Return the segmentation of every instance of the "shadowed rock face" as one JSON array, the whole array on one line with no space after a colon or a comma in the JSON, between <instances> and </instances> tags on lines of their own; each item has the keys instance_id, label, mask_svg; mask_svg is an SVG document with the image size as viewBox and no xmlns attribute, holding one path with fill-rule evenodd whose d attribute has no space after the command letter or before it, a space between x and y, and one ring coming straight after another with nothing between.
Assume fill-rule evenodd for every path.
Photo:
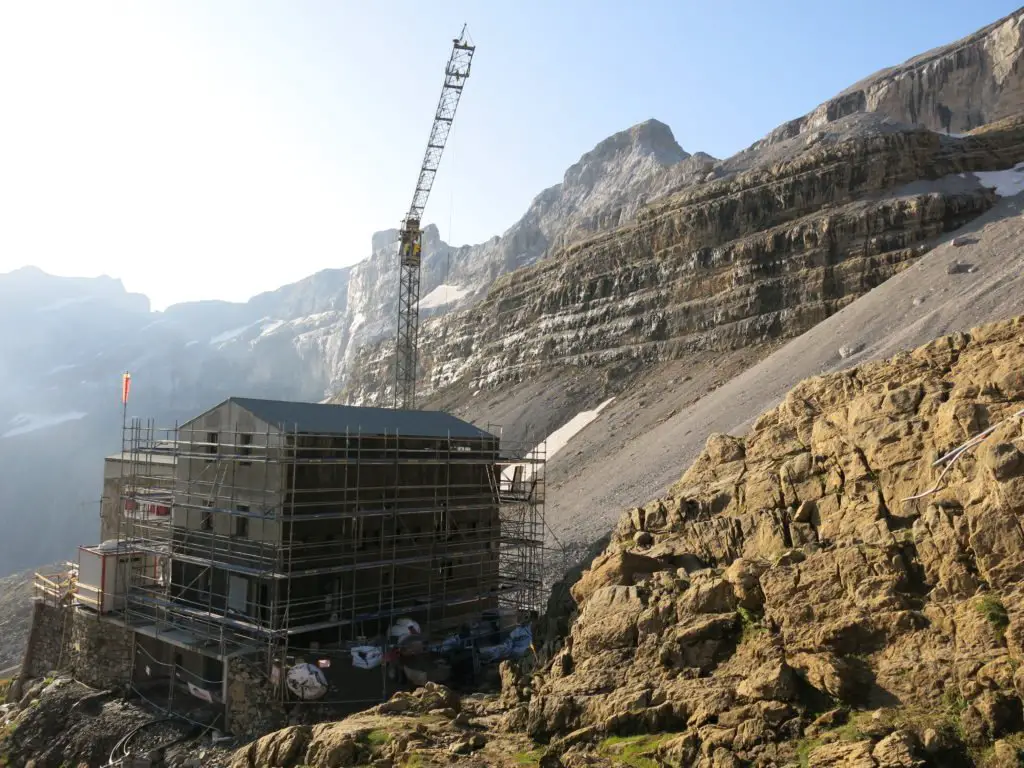
<instances>
[{"instance_id":1,"label":"shadowed rock face","mask_svg":"<svg viewBox=\"0 0 1024 768\"><path fill-rule=\"evenodd\" d=\"M815 708L831 701L852 707L897 709L835 744L810 749L811 765L853 765L830 757L834 751L862 753L863 766L920 765L928 738L957 733L962 749L979 749L1020 728L1023 682L1015 661L1024 650L1024 600L1016 587L1024 576L1024 538L1019 523L1024 505L1024 324L1020 318L941 339L888 361L804 381L742 437L710 435L705 450L667 495L623 516L607 547L571 590L579 611L564 646L535 684L533 696L510 721L520 722L535 738L556 739L578 728L595 727L601 734L678 731L697 765L724 765L726 756L760 765L792 756L798 739L828 731L827 721L809 729ZM988 429L987 437L946 470L936 460ZM889 762L885 752L899 748L912 762Z\"/></svg>"},{"instance_id":2,"label":"shadowed rock face","mask_svg":"<svg viewBox=\"0 0 1024 768\"><path fill-rule=\"evenodd\" d=\"M655 362L701 351L734 349L801 333L899 271L931 247L942 233L953 230L988 210L996 199L992 191L961 180L905 188L908 184L968 171L1007 168L1024 158L1024 129L1021 121L1006 121L978 136L956 140L862 115L839 122L831 135L808 135L789 140L786 162L693 187L642 209L631 224L569 247L530 268L496 281L485 300L469 310L427 323L421 333L422 392L426 394L464 378L477 388L526 378L555 366ZM364 349L341 400L378 403L386 395L392 355L389 345Z\"/></svg>"}]
</instances>

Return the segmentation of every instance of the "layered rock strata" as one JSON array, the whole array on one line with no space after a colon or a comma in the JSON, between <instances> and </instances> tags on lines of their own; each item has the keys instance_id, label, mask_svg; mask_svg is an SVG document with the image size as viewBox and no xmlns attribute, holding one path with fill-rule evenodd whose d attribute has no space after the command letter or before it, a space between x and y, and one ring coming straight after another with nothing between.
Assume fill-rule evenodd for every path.
<instances>
[{"instance_id":1,"label":"layered rock strata","mask_svg":"<svg viewBox=\"0 0 1024 768\"><path fill-rule=\"evenodd\" d=\"M936 242L936 238L987 211L996 199L992 190L949 175L1011 167L1024 157L1024 120L1009 120L978 135L958 140L857 116L848 120L850 132L794 138L789 159L768 169L758 168L729 178L695 186L640 211L633 223L571 246L537 264L497 280L485 300L473 308L427 323L421 333L422 392L429 393L462 379L477 387L519 380L551 367L672 359L696 351L734 349L800 333L904 268ZM381 402L388 398L392 352L388 345L363 349L350 385L337 399L353 402Z\"/></svg>"}]
</instances>

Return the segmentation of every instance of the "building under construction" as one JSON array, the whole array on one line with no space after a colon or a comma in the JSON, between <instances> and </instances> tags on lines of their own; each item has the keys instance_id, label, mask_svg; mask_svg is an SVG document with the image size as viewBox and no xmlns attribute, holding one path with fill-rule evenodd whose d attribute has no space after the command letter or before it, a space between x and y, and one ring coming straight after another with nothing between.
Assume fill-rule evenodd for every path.
<instances>
[{"instance_id":1,"label":"building under construction","mask_svg":"<svg viewBox=\"0 0 1024 768\"><path fill-rule=\"evenodd\" d=\"M170 431L136 421L126 426L121 460L120 507L117 541L82 549L78 592L96 610L124 623L134 636L132 678L138 690L161 698L200 699L240 718L237 698L361 705L383 700L404 681L445 680L510 653L523 652L524 629L540 607L544 515L544 448L503 443L500 436L444 413L232 398ZM260 694L235 685L243 664L248 687L259 677Z\"/></svg>"}]
</instances>

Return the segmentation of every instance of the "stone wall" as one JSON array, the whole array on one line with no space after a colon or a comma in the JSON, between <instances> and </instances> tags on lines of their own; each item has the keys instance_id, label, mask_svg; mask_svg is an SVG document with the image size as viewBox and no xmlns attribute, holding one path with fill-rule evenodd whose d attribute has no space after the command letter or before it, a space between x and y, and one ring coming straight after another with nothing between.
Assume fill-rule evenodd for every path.
<instances>
[{"instance_id":1,"label":"stone wall","mask_svg":"<svg viewBox=\"0 0 1024 768\"><path fill-rule=\"evenodd\" d=\"M23 681L45 677L55 671L70 673L80 681L97 688L114 688L127 682L131 671L133 635L125 628L90 612L67 606L57 606L36 600L34 604L31 625L19 677L19 685L12 686L10 697L19 696Z\"/></svg>"},{"instance_id":2,"label":"stone wall","mask_svg":"<svg viewBox=\"0 0 1024 768\"><path fill-rule=\"evenodd\" d=\"M226 730L240 738L253 738L281 727L286 723L284 707L275 694L274 687L263 670L251 662L241 659L229 659L227 663L228 686L225 704Z\"/></svg>"},{"instance_id":3,"label":"stone wall","mask_svg":"<svg viewBox=\"0 0 1024 768\"><path fill-rule=\"evenodd\" d=\"M130 678L133 648L133 633L124 627L101 618L97 615L83 610L75 610L71 628L70 668L77 679L93 687L105 689L114 688L127 683Z\"/></svg>"},{"instance_id":4,"label":"stone wall","mask_svg":"<svg viewBox=\"0 0 1024 768\"><path fill-rule=\"evenodd\" d=\"M29 634L23 659L21 676L25 679L44 677L69 662L70 658L69 650L71 646L71 610L66 607L60 607L35 600L33 606L33 610Z\"/></svg>"}]
</instances>

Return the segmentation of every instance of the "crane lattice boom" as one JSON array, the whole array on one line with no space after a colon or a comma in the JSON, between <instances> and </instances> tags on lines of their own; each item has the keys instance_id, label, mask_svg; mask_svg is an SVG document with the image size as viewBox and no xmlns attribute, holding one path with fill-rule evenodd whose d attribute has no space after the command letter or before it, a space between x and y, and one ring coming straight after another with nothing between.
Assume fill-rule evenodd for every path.
<instances>
[{"instance_id":1,"label":"crane lattice boom","mask_svg":"<svg viewBox=\"0 0 1024 768\"><path fill-rule=\"evenodd\" d=\"M420 262L422 242L421 220L455 116L465 82L469 75L475 47L466 42L465 25L459 37L453 40L453 48L446 67L444 82L410 208L403 221L399 235L400 276L396 349L395 408L410 409L415 407L415 393L419 318Z\"/></svg>"}]
</instances>

